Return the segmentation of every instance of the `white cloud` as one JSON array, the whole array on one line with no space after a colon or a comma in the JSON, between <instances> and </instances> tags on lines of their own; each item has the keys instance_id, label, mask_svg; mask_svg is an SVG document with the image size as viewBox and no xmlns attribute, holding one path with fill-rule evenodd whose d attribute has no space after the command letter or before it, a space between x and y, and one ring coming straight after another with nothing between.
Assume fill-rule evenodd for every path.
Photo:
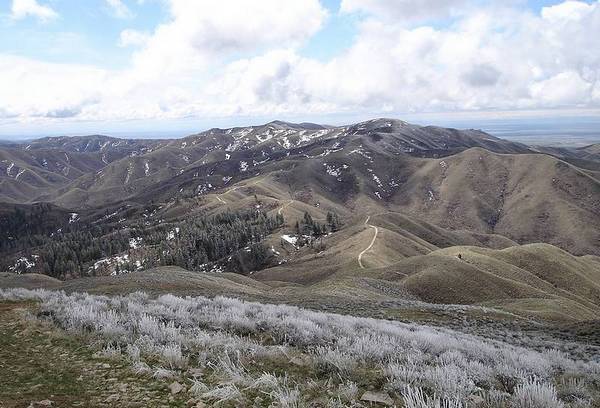
<instances>
[{"instance_id":1,"label":"white cloud","mask_svg":"<svg viewBox=\"0 0 600 408\"><path fill-rule=\"evenodd\" d=\"M356 42L343 54L326 63L308 60L294 53L273 53L244 62L231 64L217 83L232 84L225 91L231 104L230 112L253 113L258 109L296 112L322 110L326 112L365 111L428 112L434 111L534 109L560 107L598 107L598 83L600 79L600 48L592 44L600 33L600 2L592 3L567 2L545 10L539 15L513 9L491 8L469 13L448 28L438 29L427 27L406 28L402 23L396 24L370 17L361 26ZM278 74L265 80L263 76L270 72L265 65Z\"/></svg>"},{"instance_id":2,"label":"white cloud","mask_svg":"<svg viewBox=\"0 0 600 408\"><path fill-rule=\"evenodd\" d=\"M45 21L56 18L58 17L58 13L48 6L39 4L36 0L13 0L11 10L11 17L16 20L25 18L29 16L35 17L43 21Z\"/></svg>"},{"instance_id":3,"label":"white cloud","mask_svg":"<svg viewBox=\"0 0 600 408\"><path fill-rule=\"evenodd\" d=\"M56 116L62 111L63 115L69 111L75 116L81 113L85 107L96 102L100 102L102 98L102 90L107 78L106 72L92 67L73 65L44 63L24 58L0 54L0 84L3 96L0 102L0 109L11 112L25 120Z\"/></svg>"},{"instance_id":4,"label":"white cloud","mask_svg":"<svg viewBox=\"0 0 600 408\"><path fill-rule=\"evenodd\" d=\"M108 5L114 14L118 18L129 18L133 16L133 14L126 4L124 4L122 0L105 0L107 5Z\"/></svg>"},{"instance_id":5,"label":"white cloud","mask_svg":"<svg viewBox=\"0 0 600 408\"><path fill-rule=\"evenodd\" d=\"M380 18L398 21L410 21L433 20L450 14L460 6L465 4L467 0L392 0L342 0L340 10L347 13L356 12L361 12L374 15Z\"/></svg>"},{"instance_id":6,"label":"white cloud","mask_svg":"<svg viewBox=\"0 0 600 408\"><path fill-rule=\"evenodd\" d=\"M319 30L328 13L318 0L264 0L258 1L236 0L206 0L202 1L170 0L171 21L159 26L147 43L145 49L135 55L135 63L139 66L150 68L161 74L178 70L198 69L214 62L216 57L232 53L256 52L263 48L275 45L298 46Z\"/></svg>"},{"instance_id":7,"label":"white cloud","mask_svg":"<svg viewBox=\"0 0 600 408\"><path fill-rule=\"evenodd\" d=\"M137 46L142 46L146 44L150 37L150 34L136 30L132 29L126 29L121 32L118 44L120 47Z\"/></svg>"},{"instance_id":8,"label":"white cloud","mask_svg":"<svg viewBox=\"0 0 600 408\"><path fill-rule=\"evenodd\" d=\"M539 105L558 106L569 106L586 105L592 97L592 93L594 84L586 81L576 72L572 71L562 72L548 79L532 84L531 89L532 96L537 101Z\"/></svg>"},{"instance_id":9,"label":"white cloud","mask_svg":"<svg viewBox=\"0 0 600 408\"><path fill-rule=\"evenodd\" d=\"M303 54L301 45L317 32L328 15L317 0L264 1L228 0L195 2L171 0L169 9L171 18L148 34L130 30L121 32L120 46L136 45L130 68L118 71L101 70L94 67L52 64L0 55L1 116L24 121L57 121L72 116L78 120L112 120L257 115L309 115L336 113L397 112L497 111L563 108L600 108L600 49L595 43L600 33L600 2L569 1L545 8L539 13L501 6L465 10L449 25L440 27L407 25L404 21L395 22L374 12L361 20L354 43L330 61L319 61Z\"/></svg>"}]
</instances>

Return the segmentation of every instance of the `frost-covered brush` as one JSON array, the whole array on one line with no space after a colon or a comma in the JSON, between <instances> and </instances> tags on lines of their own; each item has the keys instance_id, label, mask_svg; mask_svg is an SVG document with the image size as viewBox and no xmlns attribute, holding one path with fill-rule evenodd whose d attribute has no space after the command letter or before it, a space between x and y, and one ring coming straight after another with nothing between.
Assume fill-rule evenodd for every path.
<instances>
[{"instance_id":1,"label":"frost-covered brush","mask_svg":"<svg viewBox=\"0 0 600 408\"><path fill-rule=\"evenodd\" d=\"M302 355L302 363L312 375L335 375L341 383L362 381L366 369L394 395L418 403L458 406L477 393L487 400L510 400L512 404L527 403L532 399L549 401L559 407L570 399L588 396L579 386L563 387L573 389L577 395L557 394L551 383L565 377L588 378L591 385L600 372L600 365L572 360L563 353L553 350L539 352L450 330L419 325L315 312L291 306L262 304L221 297L216 298L163 296L153 299L141 293L112 297L44 291L1 290L0 299L39 301L43 313L65 329L76 332L92 334L104 349L116 354L125 354L139 372L149 372L148 365L161 364L152 371L156 378L178 377L191 365L199 364L211 367L214 379L226 383L216 389L201 392L216 401L235 400L255 384L261 384L274 400L294 401L297 393L310 390L308 385L296 387L290 374L285 388L262 372L252 373L250 361L275 361L287 372L285 355ZM340 397L350 400L356 391L350 384L347 391L339 390ZM265 346L266 333L272 333L272 340ZM432 390L436 396L423 394L421 390Z\"/></svg>"}]
</instances>

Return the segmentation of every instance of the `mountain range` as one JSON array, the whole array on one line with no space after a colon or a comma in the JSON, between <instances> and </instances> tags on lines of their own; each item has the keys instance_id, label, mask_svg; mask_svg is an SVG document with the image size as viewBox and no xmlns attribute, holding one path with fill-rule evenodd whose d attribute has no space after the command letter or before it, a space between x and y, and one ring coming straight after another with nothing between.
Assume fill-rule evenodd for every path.
<instances>
[{"instance_id":1,"label":"mountain range","mask_svg":"<svg viewBox=\"0 0 600 408\"><path fill-rule=\"evenodd\" d=\"M327 298L357 303L366 299L485 306L530 319L568 322L594 319L600 311L600 145L569 149L526 145L497 138L479 130L461 130L415 125L392 119L378 119L346 126L327 126L276 121L260 126L210 130L176 140L119 139L106 136L56 137L0 146L0 181L1 271L51 275L54 285L91 291L117 287L134 289L142 284L145 269L156 279L156 268L174 264L184 269L166 269L173 279L157 279L155 284L204 293L209 289L189 277L187 270L204 272L222 290L275 300L294 299L300 304ZM101 243L83 256L71 246L86 233L85 242ZM248 229L251 238L243 234L232 243L220 235ZM199 245L207 239L199 231L211 230L216 222L209 249ZM203 261L188 260L200 251L207 252ZM262 218L251 218L250 212L260 213ZM177 279L196 283L178 285Z\"/></svg>"}]
</instances>

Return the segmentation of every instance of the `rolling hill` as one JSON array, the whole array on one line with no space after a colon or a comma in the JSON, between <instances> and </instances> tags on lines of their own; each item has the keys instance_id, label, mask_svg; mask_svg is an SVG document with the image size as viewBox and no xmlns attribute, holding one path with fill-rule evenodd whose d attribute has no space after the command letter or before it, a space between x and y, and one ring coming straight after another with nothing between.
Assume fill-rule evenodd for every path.
<instances>
[{"instance_id":1,"label":"rolling hill","mask_svg":"<svg viewBox=\"0 0 600 408\"><path fill-rule=\"evenodd\" d=\"M68 282L66 287L117 291L124 286L185 292L185 285L158 278L159 272L122 274L172 264L189 269L216 272L237 272L248 276L222 275L191 285L202 294L234 292L238 295L272 301L295 299L295 304L319 303L319 296L332 299L328 305L374 299L383 302L415 302L421 304L454 304L492 308L527 319L558 321L589 320L599 311L600 189L593 146L581 151L534 147L502 140L476 130L460 130L414 125L391 119L378 119L357 124L337 127L276 121L260 126L210 130L178 140L123 140L102 136L40 139L23 144L0 147L0 200L6 203L0 212L0 223L5 231L1 267L9 271L41 272L54 269L57 259L46 259L57 251L63 255L78 272L55 275L61 278L86 277ZM246 220L243 228L259 228L246 218L256 211L265 234L252 233L226 251L223 247L203 265L191 264L180 251L201 251L201 241L184 242L181 233L204 240L188 226L201 230L209 223L217 223L224 232L240 219ZM81 239L102 244L78 256L74 242ZM196 282L196 271L177 270L178 281ZM16 217L38 221L15 223Z\"/></svg>"}]
</instances>

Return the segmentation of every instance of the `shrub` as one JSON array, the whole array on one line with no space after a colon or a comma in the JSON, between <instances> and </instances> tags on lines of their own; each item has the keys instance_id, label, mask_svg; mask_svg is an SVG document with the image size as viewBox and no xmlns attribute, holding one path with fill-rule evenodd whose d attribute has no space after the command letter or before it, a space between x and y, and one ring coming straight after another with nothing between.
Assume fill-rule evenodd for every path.
<instances>
[{"instance_id":1,"label":"shrub","mask_svg":"<svg viewBox=\"0 0 600 408\"><path fill-rule=\"evenodd\" d=\"M511 399L512 408L563 408L564 404L558 400L556 390L554 386L549 384L540 382L537 378L533 378L525 381L517 386Z\"/></svg>"},{"instance_id":2,"label":"shrub","mask_svg":"<svg viewBox=\"0 0 600 408\"><path fill-rule=\"evenodd\" d=\"M214 368L214 379L223 381L220 388L212 391L198 385L197 394L208 395L215 401L241 401L241 392L253 388L264 390L279 404L300 404L302 392L316 393L313 387L324 387L321 381L297 387L288 380L284 371L279 377L267 373L253 378L242 362L261 360L281 363L283 356L300 355L305 357L300 365L308 371L318 369L336 378L327 384L332 404L350 403L357 397L358 387L348 380L362 381L356 373L375 373L378 387L386 387L403 396L408 407L456 407L466 402L477 389L490 407L512 405L517 408L564 407L559 397L575 406L584 406L592 397L586 386L594 383L600 374L600 364L576 362L556 350L539 352L442 328L318 312L285 305L268 305L228 298L180 297L165 295L155 299L141 292L113 297L39 290L9 289L0 291L0 299L41 301L39 318L47 319L69 331L92 333L104 353L120 355L119 344L138 373L153 373L156 378L172 378L193 361ZM559 384L559 394L550 383L559 377L577 377ZM163 366L151 370L147 363L158 358ZM383 373L388 383L380 382Z\"/></svg>"},{"instance_id":3,"label":"shrub","mask_svg":"<svg viewBox=\"0 0 600 408\"><path fill-rule=\"evenodd\" d=\"M441 399L435 396L429 397L425 394L421 388L407 387L403 394L404 404L405 408L463 408L464 406L461 401L455 400Z\"/></svg>"}]
</instances>

